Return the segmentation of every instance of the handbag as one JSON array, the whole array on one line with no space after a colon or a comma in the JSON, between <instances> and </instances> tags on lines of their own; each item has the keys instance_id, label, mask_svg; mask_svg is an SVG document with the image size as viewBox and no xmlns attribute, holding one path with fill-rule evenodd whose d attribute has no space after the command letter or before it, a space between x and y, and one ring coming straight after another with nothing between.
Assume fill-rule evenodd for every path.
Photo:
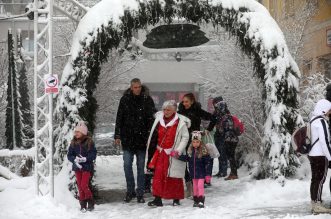
<instances>
[{"instance_id":1,"label":"handbag","mask_svg":"<svg viewBox=\"0 0 331 219\"><path fill-rule=\"evenodd\" d=\"M221 155L220 154L216 146L212 136L210 133L209 133L204 136L204 140L205 146L211 158L217 158Z\"/></svg>"}]
</instances>

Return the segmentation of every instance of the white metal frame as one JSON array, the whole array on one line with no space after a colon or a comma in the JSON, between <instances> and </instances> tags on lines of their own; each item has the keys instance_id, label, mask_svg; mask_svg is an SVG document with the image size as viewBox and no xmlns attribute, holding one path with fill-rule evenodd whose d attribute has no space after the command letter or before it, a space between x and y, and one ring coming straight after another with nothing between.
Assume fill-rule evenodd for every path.
<instances>
[{"instance_id":1,"label":"white metal frame","mask_svg":"<svg viewBox=\"0 0 331 219\"><path fill-rule=\"evenodd\" d=\"M49 193L54 197L54 185L53 162L53 126L52 122L53 104L53 95L51 94L46 95L44 91L44 74L52 74L52 61L53 51L52 49L53 23L52 19L53 15L53 0L47 0L47 5L45 9L38 9L38 0L34 0L34 5L34 132L35 130L34 143L36 148L35 161L36 191L37 195L45 195ZM46 23L41 25L39 20L46 19Z\"/></svg>"},{"instance_id":2,"label":"white metal frame","mask_svg":"<svg viewBox=\"0 0 331 219\"><path fill-rule=\"evenodd\" d=\"M36 150L35 161L36 195L44 195L49 194L54 198L54 173L53 156L54 152L53 135L53 94L45 94L44 79L44 75L53 75L53 11L54 7L58 9L62 5L58 4L65 1L65 5L75 5L75 10L71 7L61 7L63 13L71 19L77 22L86 14L87 9L74 0L69 0L63 1L55 0L34 0L33 8L34 14L34 135L34 142ZM42 1L46 2L46 7L43 9L39 9Z\"/></svg>"}]
</instances>

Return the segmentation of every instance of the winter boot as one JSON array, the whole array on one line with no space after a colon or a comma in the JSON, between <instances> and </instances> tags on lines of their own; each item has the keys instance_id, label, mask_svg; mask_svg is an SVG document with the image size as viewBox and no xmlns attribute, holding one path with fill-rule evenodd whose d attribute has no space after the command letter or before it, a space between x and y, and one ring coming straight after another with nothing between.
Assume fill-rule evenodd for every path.
<instances>
[{"instance_id":1,"label":"winter boot","mask_svg":"<svg viewBox=\"0 0 331 219\"><path fill-rule=\"evenodd\" d=\"M80 204L81 208L80 211L84 213L88 210L86 210L87 206L87 201L85 200L81 201L80 200Z\"/></svg>"},{"instance_id":2,"label":"winter boot","mask_svg":"<svg viewBox=\"0 0 331 219\"><path fill-rule=\"evenodd\" d=\"M199 207L198 204L198 197L196 196L193 197L194 202L193 207Z\"/></svg>"},{"instance_id":3,"label":"winter boot","mask_svg":"<svg viewBox=\"0 0 331 219\"><path fill-rule=\"evenodd\" d=\"M212 177L211 176L207 176L206 175L204 184L205 188L208 187L212 186L211 185L211 181Z\"/></svg>"},{"instance_id":4,"label":"winter boot","mask_svg":"<svg viewBox=\"0 0 331 219\"><path fill-rule=\"evenodd\" d=\"M198 199L198 207L200 208L204 208L204 204L205 198L204 196L199 196Z\"/></svg>"},{"instance_id":5,"label":"winter boot","mask_svg":"<svg viewBox=\"0 0 331 219\"><path fill-rule=\"evenodd\" d=\"M93 198L87 200L87 204L88 208L86 209L89 211L93 211L94 209L94 205L95 203Z\"/></svg>"},{"instance_id":6,"label":"winter boot","mask_svg":"<svg viewBox=\"0 0 331 219\"><path fill-rule=\"evenodd\" d=\"M173 202L173 206L179 206L180 204L180 203L179 199L174 199Z\"/></svg>"},{"instance_id":7,"label":"winter boot","mask_svg":"<svg viewBox=\"0 0 331 219\"><path fill-rule=\"evenodd\" d=\"M230 174L227 178L223 179L227 181L229 180L233 180L238 179L238 176L233 174Z\"/></svg>"},{"instance_id":8,"label":"winter boot","mask_svg":"<svg viewBox=\"0 0 331 219\"><path fill-rule=\"evenodd\" d=\"M135 193L131 193L127 192L125 198L124 197L124 202L125 202L129 203L132 199L136 197L136 194Z\"/></svg>"},{"instance_id":9,"label":"winter boot","mask_svg":"<svg viewBox=\"0 0 331 219\"><path fill-rule=\"evenodd\" d=\"M156 196L155 196L154 200L150 202L148 202L148 206L155 207L162 207L163 206L162 199L160 197Z\"/></svg>"},{"instance_id":10,"label":"winter boot","mask_svg":"<svg viewBox=\"0 0 331 219\"><path fill-rule=\"evenodd\" d=\"M214 177L221 178L222 177L226 177L227 175L227 173L223 173L219 172L216 174L212 176Z\"/></svg>"},{"instance_id":11,"label":"winter boot","mask_svg":"<svg viewBox=\"0 0 331 219\"><path fill-rule=\"evenodd\" d=\"M145 203L145 200L143 196L137 196L137 202L140 203Z\"/></svg>"},{"instance_id":12,"label":"winter boot","mask_svg":"<svg viewBox=\"0 0 331 219\"><path fill-rule=\"evenodd\" d=\"M186 197L188 198L192 197L193 193L193 187L192 182L187 182L186 185Z\"/></svg>"},{"instance_id":13,"label":"winter boot","mask_svg":"<svg viewBox=\"0 0 331 219\"><path fill-rule=\"evenodd\" d=\"M312 213L315 214L331 214L331 209L327 208L323 206L321 201L316 201L318 202L313 201L311 202L312 206Z\"/></svg>"}]
</instances>

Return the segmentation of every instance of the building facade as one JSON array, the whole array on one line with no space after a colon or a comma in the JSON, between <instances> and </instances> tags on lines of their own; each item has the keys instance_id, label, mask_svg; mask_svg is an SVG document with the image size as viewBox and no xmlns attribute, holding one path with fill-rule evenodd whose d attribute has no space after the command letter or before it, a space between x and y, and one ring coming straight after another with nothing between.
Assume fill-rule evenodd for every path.
<instances>
[{"instance_id":1,"label":"building facade","mask_svg":"<svg viewBox=\"0 0 331 219\"><path fill-rule=\"evenodd\" d=\"M331 79L331 0L259 0L259 2L265 6L269 11L270 13L279 24L283 31L287 40L288 45L296 44L297 46L290 47L292 53L298 64L303 75L308 75L321 72L327 77ZM291 37L296 33L297 37Z\"/></svg>"}]
</instances>

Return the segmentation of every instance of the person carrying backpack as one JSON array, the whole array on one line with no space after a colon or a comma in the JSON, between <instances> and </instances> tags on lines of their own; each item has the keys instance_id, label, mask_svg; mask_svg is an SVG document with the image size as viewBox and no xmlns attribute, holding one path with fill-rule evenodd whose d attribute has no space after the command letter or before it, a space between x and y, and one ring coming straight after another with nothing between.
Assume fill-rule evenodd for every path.
<instances>
[{"instance_id":1,"label":"person carrying backpack","mask_svg":"<svg viewBox=\"0 0 331 219\"><path fill-rule=\"evenodd\" d=\"M312 213L318 214L319 213L331 213L331 209L326 208L322 204L322 195L323 185L327 176L329 161L331 161L331 149L330 142L329 121L329 117L331 114L331 102L325 99L321 99L323 100L318 101L314 109L311 120L311 142L315 142L312 147L308 154L308 157L310 162L312 175L310 188L311 202Z\"/></svg>"},{"instance_id":2,"label":"person carrying backpack","mask_svg":"<svg viewBox=\"0 0 331 219\"><path fill-rule=\"evenodd\" d=\"M219 159L220 165L220 169L219 174L224 174L226 175L226 168L221 166L227 166L227 160L222 160L222 154L226 153L226 158L229 160L230 164L231 171L229 176L224 180L233 180L238 179L237 169L237 165L235 157L235 151L239 141L238 134L235 129L234 125L234 121L225 101L221 100L222 101L215 102L214 107L215 107L215 111L212 118L210 123L207 129L210 133L216 125L216 130L214 138L215 138L215 143L218 148L221 155ZM224 173L220 171L225 171Z\"/></svg>"}]
</instances>

